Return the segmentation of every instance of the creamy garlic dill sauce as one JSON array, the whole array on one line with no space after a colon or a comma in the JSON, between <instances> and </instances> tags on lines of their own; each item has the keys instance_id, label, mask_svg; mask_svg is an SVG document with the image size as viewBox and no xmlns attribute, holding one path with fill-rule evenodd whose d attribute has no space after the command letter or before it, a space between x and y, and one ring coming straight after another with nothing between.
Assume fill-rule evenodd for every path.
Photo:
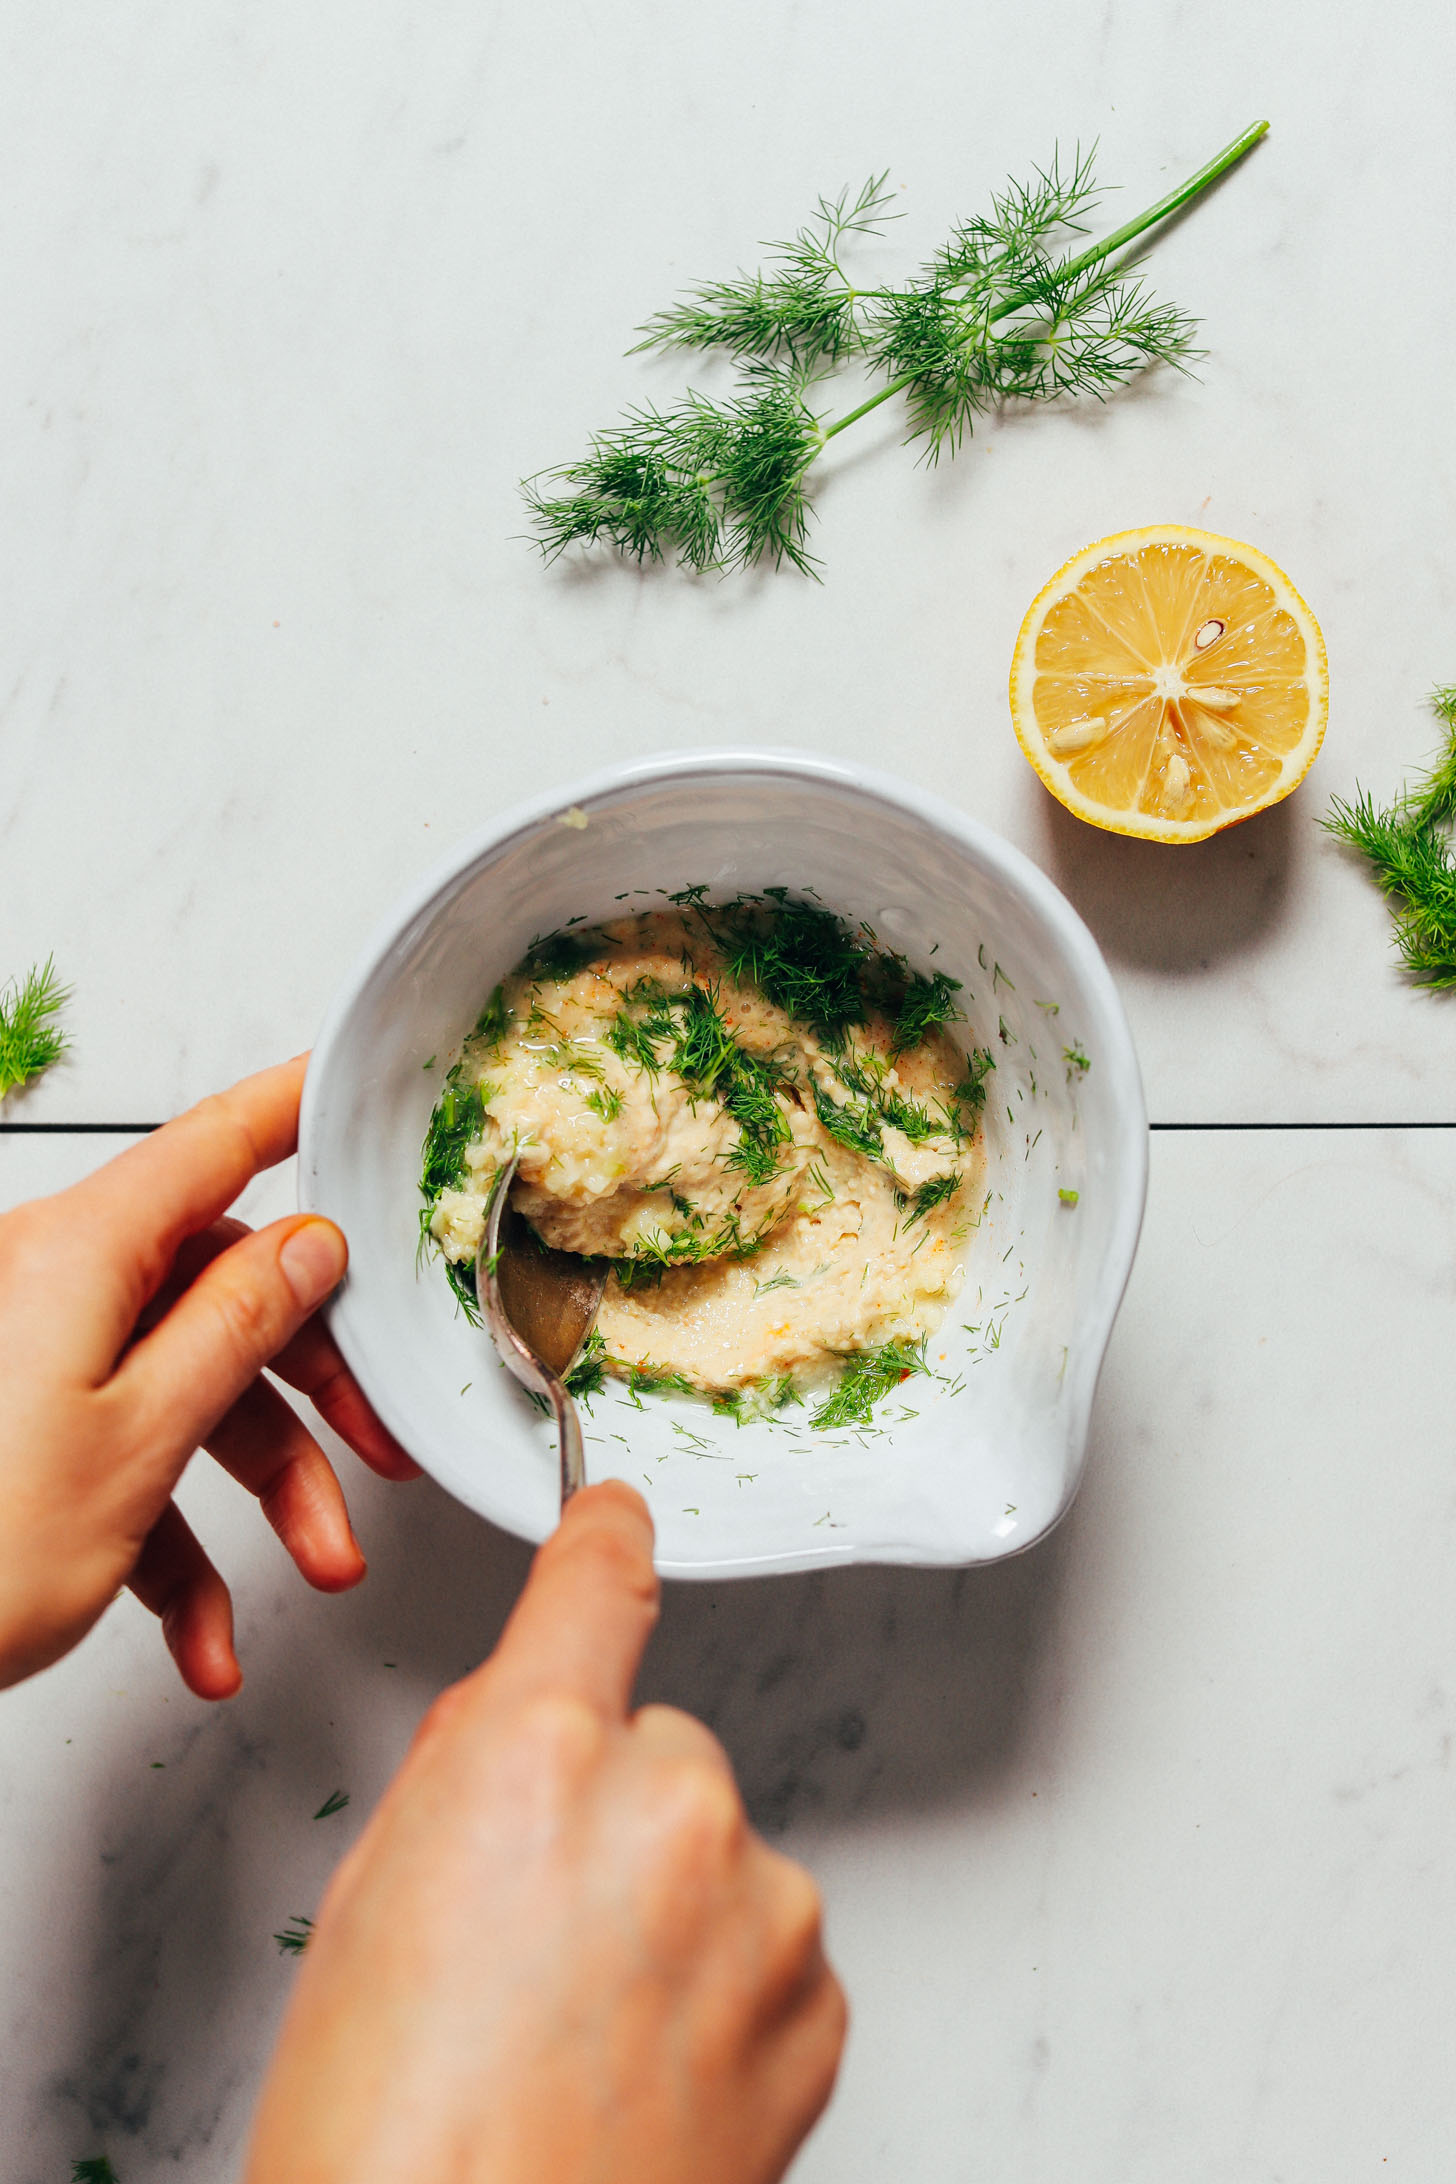
<instances>
[{"instance_id":1,"label":"creamy garlic dill sauce","mask_svg":"<svg viewBox=\"0 0 1456 2184\"><path fill-rule=\"evenodd\" d=\"M816 905L780 894L709 907L695 890L665 910L548 936L491 996L448 1077L424 1146L425 1228L468 1306L490 1184L500 1163L520 1150L512 1201L549 1246L614 1260L591 1347L573 1379L587 1391L609 1374L635 1387L699 1391L743 1415L841 1387L851 1417L923 1363L923 1347L961 1283L960 1247L982 1209L984 1160L979 1127L990 1053L961 1050L945 1026L961 1016L953 979L921 976ZM813 1422L843 1422L830 1395Z\"/></svg>"}]
</instances>

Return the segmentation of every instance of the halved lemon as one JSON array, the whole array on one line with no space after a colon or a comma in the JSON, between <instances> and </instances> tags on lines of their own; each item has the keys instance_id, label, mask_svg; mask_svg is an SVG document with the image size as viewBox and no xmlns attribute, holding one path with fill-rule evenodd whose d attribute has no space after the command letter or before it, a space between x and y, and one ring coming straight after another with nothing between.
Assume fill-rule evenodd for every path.
<instances>
[{"instance_id":1,"label":"halved lemon","mask_svg":"<svg viewBox=\"0 0 1456 2184\"><path fill-rule=\"evenodd\" d=\"M1281 569L1258 550L1231 539L1171 523L1112 535L1086 547L1053 576L1034 601L1018 635L1009 693L1015 731L1026 756L1052 794L1079 817L1103 829L1167 843L1201 840L1285 798L1303 779L1319 750L1327 720L1328 684L1325 645L1312 612Z\"/></svg>"}]
</instances>

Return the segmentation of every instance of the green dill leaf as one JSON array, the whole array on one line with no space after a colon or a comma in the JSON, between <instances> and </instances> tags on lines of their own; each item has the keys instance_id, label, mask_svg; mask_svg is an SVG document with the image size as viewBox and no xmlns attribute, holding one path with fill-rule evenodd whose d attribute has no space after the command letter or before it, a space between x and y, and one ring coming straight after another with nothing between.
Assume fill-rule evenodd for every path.
<instances>
[{"instance_id":1,"label":"green dill leaf","mask_svg":"<svg viewBox=\"0 0 1456 2184\"><path fill-rule=\"evenodd\" d=\"M596 1113L604 1123L610 1125L620 1115L623 1104L622 1092L603 1084L586 1096L585 1103L588 1109Z\"/></svg>"},{"instance_id":2,"label":"green dill leaf","mask_svg":"<svg viewBox=\"0 0 1456 2184\"><path fill-rule=\"evenodd\" d=\"M0 992L0 1098L37 1077L67 1051L71 1042L55 1020L71 995L71 989L59 980L52 956L43 965L31 968L22 979L12 979Z\"/></svg>"},{"instance_id":3,"label":"green dill leaf","mask_svg":"<svg viewBox=\"0 0 1456 2184\"><path fill-rule=\"evenodd\" d=\"M73 2161L72 2167L72 2184L120 2184L109 2160L105 2155Z\"/></svg>"},{"instance_id":4,"label":"green dill leaf","mask_svg":"<svg viewBox=\"0 0 1456 2184\"><path fill-rule=\"evenodd\" d=\"M594 1325L589 1331L578 1359L565 1376L564 1386L577 1400L588 1400L602 1390L607 1375L608 1363L605 1340Z\"/></svg>"},{"instance_id":5,"label":"green dill leaf","mask_svg":"<svg viewBox=\"0 0 1456 2184\"><path fill-rule=\"evenodd\" d=\"M941 971L927 979L914 973L907 977L892 1033L891 1052L896 1056L916 1047L936 1028L961 1017L962 1012L954 996L961 990L961 983Z\"/></svg>"},{"instance_id":6,"label":"green dill leaf","mask_svg":"<svg viewBox=\"0 0 1456 2184\"><path fill-rule=\"evenodd\" d=\"M604 936L595 932L579 933L562 930L534 937L528 948L521 967L523 975L540 982L564 982L589 965L604 943ZM488 1012L500 993L499 988L486 1008Z\"/></svg>"},{"instance_id":7,"label":"green dill leaf","mask_svg":"<svg viewBox=\"0 0 1456 2184\"><path fill-rule=\"evenodd\" d=\"M504 1037L508 1025L510 1013L506 1005L503 984L497 984L484 1006L473 1029L472 1038L483 1043L488 1050L496 1048Z\"/></svg>"},{"instance_id":8,"label":"green dill leaf","mask_svg":"<svg viewBox=\"0 0 1456 2184\"><path fill-rule=\"evenodd\" d=\"M1087 1074L1091 1066L1090 1060L1078 1041L1074 1041L1062 1050L1068 1084L1079 1081Z\"/></svg>"},{"instance_id":9,"label":"green dill leaf","mask_svg":"<svg viewBox=\"0 0 1456 2184\"><path fill-rule=\"evenodd\" d=\"M1352 802L1335 798L1323 823L1330 833L1361 856L1394 910L1394 940L1405 968L1415 984L1437 990L1456 988L1456 873L1448 833L1456 813L1456 688L1442 687L1432 692L1432 704L1444 727L1443 747L1426 773L1407 785L1390 807L1378 807L1368 792L1358 790Z\"/></svg>"},{"instance_id":10,"label":"green dill leaf","mask_svg":"<svg viewBox=\"0 0 1456 2184\"><path fill-rule=\"evenodd\" d=\"M871 951L839 918L813 904L788 898L784 890L775 890L776 904L772 909L750 901L731 905L723 915L725 967L731 980L757 987L768 1000L833 1043L850 1027L863 1023L867 1014L861 976Z\"/></svg>"},{"instance_id":11,"label":"green dill leaf","mask_svg":"<svg viewBox=\"0 0 1456 2184\"><path fill-rule=\"evenodd\" d=\"M812 1412L809 1423L815 1430L824 1431L870 1423L874 1405L913 1375L927 1372L925 1336L917 1340L903 1339L847 1356L840 1379L827 1398Z\"/></svg>"},{"instance_id":12,"label":"green dill leaf","mask_svg":"<svg viewBox=\"0 0 1456 2184\"><path fill-rule=\"evenodd\" d=\"M346 1808L350 1802L349 1794L340 1790L335 1790L329 1795L313 1817L315 1822L332 1816Z\"/></svg>"},{"instance_id":13,"label":"green dill leaf","mask_svg":"<svg viewBox=\"0 0 1456 2184\"><path fill-rule=\"evenodd\" d=\"M864 1104L854 1107L838 1105L816 1080L812 1088L816 1113L821 1124L829 1136L848 1149L872 1160L881 1160L884 1151L878 1116L870 1105Z\"/></svg>"},{"instance_id":14,"label":"green dill leaf","mask_svg":"<svg viewBox=\"0 0 1456 2184\"><path fill-rule=\"evenodd\" d=\"M839 249L846 236L875 234L894 214L884 174L870 179L852 200L847 190L834 202L820 198L814 217L791 239L771 246L775 260L769 273L739 274L727 281L704 284L646 323L638 349L722 349L736 356L772 357L783 354L801 364L838 361L863 346L861 300L840 264Z\"/></svg>"},{"instance_id":15,"label":"green dill leaf","mask_svg":"<svg viewBox=\"0 0 1456 2184\"><path fill-rule=\"evenodd\" d=\"M301 1915L295 1915L288 1920L285 1928L274 1933L273 1938L279 1947L280 1953L297 1955L302 1953L311 1937L314 1923L311 1918Z\"/></svg>"},{"instance_id":16,"label":"green dill leaf","mask_svg":"<svg viewBox=\"0 0 1456 2184\"><path fill-rule=\"evenodd\" d=\"M969 1056L966 1075L955 1088L951 1098L964 1117L968 1117L972 1126L983 1111L987 1095L987 1078L996 1067L994 1055L989 1048L973 1048Z\"/></svg>"},{"instance_id":17,"label":"green dill leaf","mask_svg":"<svg viewBox=\"0 0 1456 2184\"><path fill-rule=\"evenodd\" d=\"M784 1288L796 1288L801 1286L800 1282L786 1270L781 1270L767 1280L755 1283L753 1292L754 1298Z\"/></svg>"},{"instance_id":18,"label":"green dill leaf","mask_svg":"<svg viewBox=\"0 0 1456 2184\"><path fill-rule=\"evenodd\" d=\"M904 1226L907 1230L925 1217L935 1208L951 1199L961 1186L963 1178L959 1170L950 1172L927 1179L901 1200L907 1211Z\"/></svg>"}]
</instances>

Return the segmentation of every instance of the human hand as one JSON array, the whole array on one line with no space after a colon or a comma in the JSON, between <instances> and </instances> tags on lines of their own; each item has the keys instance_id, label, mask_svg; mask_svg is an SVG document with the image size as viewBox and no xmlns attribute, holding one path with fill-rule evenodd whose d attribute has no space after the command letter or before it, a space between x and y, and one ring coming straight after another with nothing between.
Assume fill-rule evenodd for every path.
<instances>
[{"instance_id":1,"label":"human hand","mask_svg":"<svg viewBox=\"0 0 1456 2184\"><path fill-rule=\"evenodd\" d=\"M579 1493L544 1547L494 1656L432 1706L394 1782L331 1884L307 1947L258 2116L246 2184L400 2184L401 2178L447 2178L450 2184L774 2184L829 2098L844 2037L845 2001L821 1951L819 1899L810 1877L751 1832L722 1747L696 1720L663 1706L628 1712L638 1664L657 1612L651 1524L641 1497L614 1481Z\"/></svg>"},{"instance_id":2,"label":"human hand","mask_svg":"<svg viewBox=\"0 0 1456 2184\"><path fill-rule=\"evenodd\" d=\"M336 1477L320 1446L262 1372L265 1364L296 1388L375 1471L394 1480L416 1476L418 1467L378 1423L314 1311L343 1275L348 1247L333 1223L295 1214L256 1233L222 1216L249 1179L294 1151L306 1056L247 1079L172 1121L72 1188L0 1217L0 1386L0 1686L46 1666L79 1641L123 1583L156 1613L185 1682L199 1697L227 1698L240 1686L229 1591L170 1497L187 1461L200 1444L254 1494L306 1580L325 1592L355 1585L366 1571Z\"/></svg>"}]
</instances>

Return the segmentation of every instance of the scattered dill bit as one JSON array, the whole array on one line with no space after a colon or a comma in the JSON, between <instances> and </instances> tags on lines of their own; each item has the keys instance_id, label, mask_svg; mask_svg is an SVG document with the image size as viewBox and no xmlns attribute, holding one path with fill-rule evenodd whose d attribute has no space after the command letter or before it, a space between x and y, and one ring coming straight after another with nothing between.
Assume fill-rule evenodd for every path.
<instances>
[{"instance_id":1,"label":"scattered dill bit","mask_svg":"<svg viewBox=\"0 0 1456 2184\"><path fill-rule=\"evenodd\" d=\"M653 1076L658 1074L662 1066L654 1044L643 1023L623 1009L618 1011L606 1033L607 1042L621 1059Z\"/></svg>"},{"instance_id":2,"label":"scattered dill bit","mask_svg":"<svg viewBox=\"0 0 1456 2184\"><path fill-rule=\"evenodd\" d=\"M588 1400L603 1390L607 1372L607 1356L605 1340L595 1325L590 1329L580 1355L566 1376L564 1384L571 1394L581 1400Z\"/></svg>"},{"instance_id":3,"label":"scattered dill bit","mask_svg":"<svg viewBox=\"0 0 1456 2184\"><path fill-rule=\"evenodd\" d=\"M821 1124L829 1136L848 1149L872 1160L882 1160L884 1151L879 1120L873 1108L867 1103L854 1107L838 1105L816 1080L812 1088L815 1110Z\"/></svg>"},{"instance_id":4,"label":"scattered dill bit","mask_svg":"<svg viewBox=\"0 0 1456 2184\"><path fill-rule=\"evenodd\" d=\"M774 908L745 898L723 912L725 965L731 980L756 986L766 998L834 1043L849 1026L865 1022L866 1007L861 975L870 957L870 948L831 913L815 905L789 897L785 889L769 889Z\"/></svg>"},{"instance_id":5,"label":"scattered dill bit","mask_svg":"<svg viewBox=\"0 0 1456 2184\"><path fill-rule=\"evenodd\" d=\"M748 1422L745 1413L745 1396L742 1388L731 1388L718 1391L712 1396L712 1408L715 1414L732 1418L736 1426L741 1427Z\"/></svg>"},{"instance_id":6,"label":"scattered dill bit","mask_svg":"<svg viewBox=\"0 0 1456 2184\"><path fill-rule=\"evenodd\" d=\"M586 1096L585 1105L599 1116L604 1123L610 1125L620 1114L623 1104L622 1092L603 1084Z\"/></svg>"},{"instance_id":7,"label":"scattered dill bit","mask_svg":"<svg viewBox=\"0 0 1456 2184\"><path fill-rule=\"evenodd\" d=\"M109 2160L105 2155L74 2161L72 2165L72 2184L120 2184Z\"/></svg>"},{"instance_id":8,"label":"scattered dill bit","mask_svg":"<svg viewBox=\"0 0 1456 2184\"><path fill-rule=\"evenodd\" d=\"M1335 798L1323 823L1328 833L1362 855L1378 887L1393 905L1395 946L1414 984L1441 991L1456 986L1456 869L1448 834L1456 814L1456 685L1433 690L1430 701L1443 728L1443 745L1432 767L1404 788L1390 807L1378 808L1368 792L1358 790L1353 802Z\"/></svg>"},{"instance_id":9,"label":"scattered dill bit","mask_svg":"<svg viewBox=\"0 0 1456 2184\"><path fill-rule=\"evenodd\" d=\"M811 1415L809 1425L820 1432L869 1423L875 1403L914 1374L927 1372L925 1336L914 1341L903 1339L847 1356L840 1380L825 1401Z\"/></svg>"},{"instance_id":10,"label":"scattered dill bit","mask_svg":"<svg viewBox=\"0 0 1456 2184\"><path fill-rule=\"evenodd\" d=\"M273 1938L283 1954L301 1954L307 1945L313 1930L313 1920L303 1915L293 1915L282 1930L275 1932Z\"/></svg>"},{"instance_id":11,"label":"scattered dill bit","mask_svg":"<svg viewBox=\"0 0 1456 2184\"><path fill-rule=\"evenodd\" d=\"M434 1067L437 1057L433 1053L422 1065L422 1071L427 1072L431 1071Z\"/></svg>"},{"instance_id":12,"label":"scattered dill bit","mask_svg":"<svg viewBox=\"0 0 1456 2184\"><path fill-rule=\"evenodd\" d=\"M315 1822L332 1816L346 1808L350 1802L350 1794L337 1789L329 1795L313 1817Z\"/></svg>"},{"instance_id":13,"label":"scattered dill bit","mask_svg":"<svg viewBox=\"0 0 1456 2184\"><path fill-rule=\"evenodd\" d=\"M1128 268L1128 246L1195 199L1265 133L1262 121L1249 128L1180 187L1097 243L1069 252L1099 194L1087 156L1049 166L992 197L989 213L959 222L922 272L904 286L860 286L841 262L847 240L880 233L894 205L883 174L819 207L792 239L774 246L768 269L701 285L645 323L638 349L725 352L740 368L736 390L717 403L691 388L669 409L643 404L593 438L583 458L522 482L539 549L551 561L573 543L607 546L638 562L671 556L697 570L745 567L764 559L812 573L806 479L828 442L897 394L906 397L910 439L920 439L927 463L958 449L979 416L1006 402L1088 393L1100 399L1155 363L1183 364L1193 353L1194 323L1176 308L1155 304ZM815 389L851 361L882 382L867 398L831 422L814 405Z\"/></svg>"},{"instance_id":14,"label":"scattered dill bit","mask_svg":"<svg viewBox=\"0 0 1456 2184\"><path fill-rule=\"evenodd\" d=\"M1079 1191L1075 1189L1061 1188L1058 1192L1059 1201L1063 1206L1074 1207L1079 1203Z\"/></svg>"},{"instance_id":15,"label":"scattered dill bit","mask_svg":"<svg viewBox=\"0 0 1456 2184\"><path fill-rule=\"evenodd\" d=\"M668 1392L693 1396L700 1392L687 1377L648 1360L638 1362L612 1360L610 1368L615 1375L625 1381L629 1393L640 1408L640 1399L642 1395Z\"/></svg>"},{"instance_id":16,"label":"scattered dill bit","mask_svg":"<svg viewBox=\"0 0 1456 2184\"><path fill-rule=\"evenodd\" d=\"M1010 1029L1003 1014L998 1021L998 1035L1002 1044L1008 1046L1017 1042L1016 1036Z\"/></svg>"},{"instance_id":17,"label":"scattered dill bit","mask_svg":"<svg viewBox=\"0 0 1456 2184\"><path fill-rule=\"evenodd\" d=\"M954 1089L952 1099L963 1118L969 1118L969 1125L973 1128L985 1105L987 1093L986 1080L996 1067L995 1058L990 1049L973 1047L967 1059L967 1074Z\"/></svg>"},{"instance_id":18,"label":"scattered dill bit","mask_svg":"<svg viewBox=\"0 0 1456 2184\"><path fill-rule=\"evenodd\" d=\"M0 992L0 1097L34 1079L56 1062L69 1049L70 1039L55 1020L70 998L72 989L60 981L51 956L43 965L31 968L23 979L13 978Z\"/></svg>"},{"instance_id":19,"label":"scattered dill bit","mask_svg":"<svg viewBox=\"0 0 1456 2184\"><path fill-rule=\"evenodd\" d=\"M802 1284L786 1270L782 1270L763 1282L755 1282L753 1293L755 1297L784 1288L798 1288Z\"/></svg>"},{"instance_id":20,"label":"scattered dill bit","mask_svg":"<svg viewBox=\"0 0 1456 2184\"><path fill-rule=\"evenodd\" d=\"M959 1170L926 1179L912 1192L902 1198L902 1203L908 1210L904 1226L907 1230L925 1217L936 1207L948 1201L960 1188L963 1178Z\"/></svg>"},{"instance_id":21,"label":"scattered dill bit","mask_svg":"<svg viewBox=\"0 0 1456 2184\"><path fill-rule=\"evenodd\" d=\"M937 971L929 980L913 973L908 976L893 1028L891 1053L898 1055L919 1045L933 1029L961 1018L963 1013L954 997L961 989L961 982Z\"/></svg>"},{"instance_id":22,"label":"scattered dill bit","mask_svg":"<svg viewBox=\"0 0 1456 2184\"><path fill-rule=\"evenodd\" d=\"M1090 1060L1079 1041L1074 1041L1062 1050L1068 1084L1079 1081L1087 1074L1091 1066Z\"/></svg>"}]
</instances>

